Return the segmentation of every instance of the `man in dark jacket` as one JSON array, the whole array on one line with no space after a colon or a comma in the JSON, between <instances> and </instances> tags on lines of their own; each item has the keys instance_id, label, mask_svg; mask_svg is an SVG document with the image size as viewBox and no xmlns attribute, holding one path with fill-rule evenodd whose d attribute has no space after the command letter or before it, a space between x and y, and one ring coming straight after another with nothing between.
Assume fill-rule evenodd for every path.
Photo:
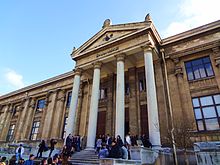
<instances>
[{"instance_id":1,"label":"man in dark jacket","mask_svg":"<svg viewBox=\"0 0 220 165\"><path fill-rule=\"evenodd\" d=\"M50 142L50 150L49 157L51 157L51 155L54 149L57 142L55 139L51 139Z\"/></svg>"},{"instance_id":2,"label":"man in dark jacket","mask_svg":"<svg viewBox=\"0 0 220 165\"><path fill-rule=\"evenodd\" d=\"M113 139L112 143L112 147L109 153L109 158L122 158L122 151L120 145L117 144L115 139L114 141Z\"/></svg>"},{"instance_id":3,"label":"man in dark jacket","mask_svg":"<svg viewBox=\"0 0 220 165\"><path fill-rule=\"evenodd\" d=\"M37 158L40 153L40 159L42 156L42 151L43 153L46 147L46 144L44 140L43 139L39 145L38 153L37 154Z\"/></svg>"}]
</instances>

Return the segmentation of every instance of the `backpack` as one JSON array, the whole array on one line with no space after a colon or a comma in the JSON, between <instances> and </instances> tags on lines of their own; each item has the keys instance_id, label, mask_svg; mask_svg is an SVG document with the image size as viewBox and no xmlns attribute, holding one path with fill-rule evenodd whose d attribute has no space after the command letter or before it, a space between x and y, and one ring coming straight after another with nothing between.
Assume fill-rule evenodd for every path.
<instances>
[{"instance_id":1,"label":"backpack","mask_svg":"<svg viewBox=\"0 0 220 165\"><path fill-rule=\"evenodd\" d=\"M19 153L21 153L21 147L19 147L18 152Z\"/></svg>"}]
</instances>

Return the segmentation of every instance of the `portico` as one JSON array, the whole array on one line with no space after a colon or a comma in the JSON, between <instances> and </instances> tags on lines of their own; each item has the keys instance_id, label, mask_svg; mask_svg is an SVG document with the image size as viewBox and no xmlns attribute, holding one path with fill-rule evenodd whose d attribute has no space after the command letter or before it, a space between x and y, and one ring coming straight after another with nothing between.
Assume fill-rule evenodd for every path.
<instances>
[{"instance_id":1,"label":"portico","mask_svg":"<svg viewBox=\"0 0 220 165\"><path fill-rule=\"evenodd\" d=\"M88 128L87 135L87 148L94 148L96 133L99 104L100 80L111 74L116 74L115 95L114 94L115 104L113 108L113 132L114 136L120 135L124 140L125 132L125 72L133 68L138 68L143 67L145 68L147 107L148 115L149 137L154 147L159 147L161 146L157 100L157 94L154 73L154 60L158 59L157 47L156 46L160 39L152 24L149 16L147 16L144 22L132 24L116 25L111 25L110 20L106 20L101 31L94 36L79 48L73 50L72 57L76 62L76 67L72 93L72 97L67 128L67 134L72 133L74 134L75 121L75 117L77 106L80 81L81 76L87 77L87 78L92 80L91 96L89 106Z\"/></svg>"}]
</instances>

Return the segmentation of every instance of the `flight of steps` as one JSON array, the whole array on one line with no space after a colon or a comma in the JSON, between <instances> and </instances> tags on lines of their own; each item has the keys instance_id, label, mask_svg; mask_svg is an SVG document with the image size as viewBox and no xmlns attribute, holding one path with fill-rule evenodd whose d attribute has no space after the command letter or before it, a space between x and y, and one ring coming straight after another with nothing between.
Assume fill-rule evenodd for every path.
<instances>
[{"instance_id":1,"label":"flight of steps","mask_svg":"<svg viewBox=\"0 0 220 165\"><path fill-rule=\"evenodd\" d=\"M70 162L74 165L97 165L99 164L99 160L97 154L96 155L94 150L83 150L79 152L75 152L72 156L70 160Z\"/></svg>"}]
</instances>

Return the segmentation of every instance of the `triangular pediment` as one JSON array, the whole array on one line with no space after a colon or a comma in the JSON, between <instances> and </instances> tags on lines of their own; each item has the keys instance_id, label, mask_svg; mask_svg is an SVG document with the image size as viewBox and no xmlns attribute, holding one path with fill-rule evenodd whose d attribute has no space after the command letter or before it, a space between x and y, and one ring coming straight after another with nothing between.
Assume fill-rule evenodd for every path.
<instances>
[{"instance_id":1,"label":"triangular pediment","mask_svg":"<svg viewBox=\"0 0 220 165\"><path fill-rule=\"evenodd\" d=\"M146 22L140 22L138 23L134 23L115 25L111 25L102 29L96 34L81 46L76 50L75 51L73 56L76 57L81 56L79 55L84 54L87 52L92 51L99 48L113 43L135 34L150 27Z\"/></svg>"}]
</instances>

